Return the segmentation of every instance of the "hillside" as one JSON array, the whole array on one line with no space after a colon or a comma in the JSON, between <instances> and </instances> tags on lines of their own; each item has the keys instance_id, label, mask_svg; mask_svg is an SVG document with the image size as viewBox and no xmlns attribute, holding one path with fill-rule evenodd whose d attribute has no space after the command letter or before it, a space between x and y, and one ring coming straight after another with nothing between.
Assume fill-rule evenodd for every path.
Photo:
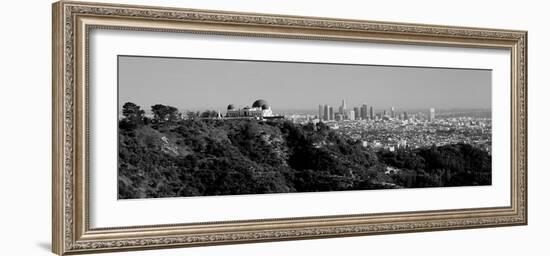
<instances>
[{"instance_id":1,"label":"hillside","mask_svg":"<svg viewBox=\"0 0 550 256\"><path fill-rule=\"evenodd\" d=\"M255 120L196 120L128 125L122 120L119 126L119 199L191 196L274 193L355 190L390 188L470 185L487 185L491 183L491 157L485 152L464 144L396 152L376 152L338 135L323 124L303 126L283 121L262 122Z\"/></svg>"}]
</instances>

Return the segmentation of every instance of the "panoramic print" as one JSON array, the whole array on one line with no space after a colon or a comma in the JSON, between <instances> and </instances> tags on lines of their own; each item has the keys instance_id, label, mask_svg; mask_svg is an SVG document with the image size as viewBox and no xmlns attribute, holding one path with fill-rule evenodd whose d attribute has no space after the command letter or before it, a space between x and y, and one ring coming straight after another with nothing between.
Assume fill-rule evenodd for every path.
<instances>
[{"instance_id":1,"label":"panoramic print","mask_svg":"<svg viewBox=\"0 0 550 256\"><path fill-rule=\"evenodd\" d=\"M491 70L319 63L125 56L118 56L118 198L123 199L341 191L491 185Z\"/></svg>"}]
</instances>

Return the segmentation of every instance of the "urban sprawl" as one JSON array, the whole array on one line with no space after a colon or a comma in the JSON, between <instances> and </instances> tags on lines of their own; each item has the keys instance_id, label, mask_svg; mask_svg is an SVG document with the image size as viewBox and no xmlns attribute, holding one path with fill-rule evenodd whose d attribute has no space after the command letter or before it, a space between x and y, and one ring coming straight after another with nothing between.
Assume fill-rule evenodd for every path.
<instances>
[{"instance_id":1,"label":"urban sprawl","mask_svg":"<svg viewBox=\"0 0 550 256\"><path fill-rule=\"evenodd\" d=\"M326 124L334 130L347 137L361 142L362 146L393 151L400 149L407 149L431 146L439 146L448 144L463 143L470 144L491 153L491 115L478 115L466 112L440 114L436 115L436 108L430 108L423 111L408 112L404 111L398 111L394 106L387 110L376 111L373 106L363 105L359 107L348 108L344 99L336 112L331 105L318 105L318 115L298 114L293 114L287 117L295 122L304 124L322 122Z\"/></svg>"}]
</instances>

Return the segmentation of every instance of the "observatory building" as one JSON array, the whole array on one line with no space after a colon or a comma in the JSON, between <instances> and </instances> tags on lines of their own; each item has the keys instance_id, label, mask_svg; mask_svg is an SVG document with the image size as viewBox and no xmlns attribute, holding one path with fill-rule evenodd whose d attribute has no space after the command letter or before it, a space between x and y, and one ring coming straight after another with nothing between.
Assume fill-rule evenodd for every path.
<instances>
[{"instance_id":1,"label":"observatory building","mask_svg":"<svg viewBox=\"0 0 550 256\"><path fill-rule=\"evenodd\" d=\"M253 102L252 107L246 107L239 109L237 109L231 104L227 106L227 112L225 117L232 118L253 118L262 119L268 117L272 117L274 116L270 106L268 102L262 99L260 99Z\"/></svg>"}]
</instances>

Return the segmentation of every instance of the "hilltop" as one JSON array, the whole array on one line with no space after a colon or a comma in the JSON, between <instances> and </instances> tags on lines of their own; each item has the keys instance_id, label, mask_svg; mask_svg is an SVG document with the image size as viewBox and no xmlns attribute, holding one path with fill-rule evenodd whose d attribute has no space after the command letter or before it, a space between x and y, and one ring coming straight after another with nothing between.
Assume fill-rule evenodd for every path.
<instances>
[{"instance_id":1,"label":"hilltop","mask_svg":"<svg viewBox=\"0 0 550 256\"><path fill-rule=\"evenodd\" d=\"M145 198L216 195L356 190L391 188L472 185L491 185L491 157L486 152L465 144L460 144L394 152L378 151L364 147L358 142L344 138L322 123L302 125L286 121L263 121L248 119L220 120L215 119L187 119L154 123L148 122L130 125L123 119L119 124L119 174L118 178L119 198Z\"/></svg>"}]
</instances>

